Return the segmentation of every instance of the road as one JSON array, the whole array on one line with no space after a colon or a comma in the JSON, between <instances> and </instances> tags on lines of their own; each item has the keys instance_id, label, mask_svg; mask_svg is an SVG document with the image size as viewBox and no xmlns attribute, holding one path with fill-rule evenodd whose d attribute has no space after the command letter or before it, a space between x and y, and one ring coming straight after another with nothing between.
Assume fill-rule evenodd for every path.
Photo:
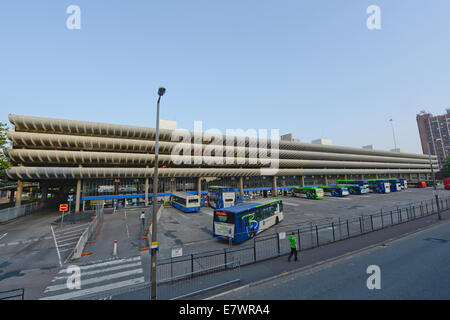
<instances>
[{"instance_id":1,"label":"road","mask_svg":"<svg viewBox=\"0 0 450 320\"><path fill-rule=\"evenodd\" d=\"M216 299L235 300L245 300L284 299L291 300L310 299L314 300L327 299L444 299L450 299L450 222L446 221L430 228L393 241L340 259L298 272L292 272L257 285L244 288L221 296ZM369 290L367 286L367 280L372 275L367 273L367 268L373 265L380 266L380 289Z\"/></svg>"}]
</instances>

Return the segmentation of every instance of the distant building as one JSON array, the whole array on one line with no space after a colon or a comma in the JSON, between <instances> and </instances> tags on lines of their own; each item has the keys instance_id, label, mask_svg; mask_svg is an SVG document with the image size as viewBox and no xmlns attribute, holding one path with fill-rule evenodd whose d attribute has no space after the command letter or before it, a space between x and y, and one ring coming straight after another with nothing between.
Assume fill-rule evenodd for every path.
<instances>
[{"instance_id":1,"label":"distant building","mask_svg":"<svg viewBox=\"0 0 450 320\"><path fill-rule=\"evenodd\" d=\"M429 154L436 155L441 168L450 152L449 125L450 113L450 109L446 109L446 114L442 115L434 116L426 111L422 111L416 116L422 148L423 154Z\"/></svg>"},{"instance_id":2,"label":"distant building","mask_svg":"<svg viewBox=\"0 0 450 320\"><path fill-rule=\"evenodd\" d=\"M283 135L279 138L283 141L300 142L301 142L300 139L293 138L292 132L288 134Z\"/></svg>"},{"instance_id":3,"label":"distant building","mask_svg":"<svg viewBox=\"0 0 450 320\"><path fill-rule=\"evenodd\" d=\"M394 149L390 149L391 152L405 152L404 149L400 148L396 148Z\"/></svg>"},{"instance_id":4,"label":"distant building","mask_svg":"<svg viewBox=\"0 0 450 320\"><path fill-rule=\"evenodd\" d=\"M164 120L160 120L160 129L176 130L177 128L177 121Z\"/></svg>"},{"instance_id":5,"label":"distant building","mask_svg":"<svg viewBox=\"0 0 450 320\"><path fill-rule=\"evenodd\" d=\"M363 149L370 150L375 150L374 145L370 144L372 145L367 145L362 147Z\"/></svg>"},{"instance_id":6,"label":"distant building","mask_svg":"<svg viewBox=\"0 0 450 320\"><path fill-rule=\"evenodd\" d=\"M328 145L332 145L332 140L321 138L320 139L312 140L311 143L313 144Z\"/></svg>"}]
</instances>

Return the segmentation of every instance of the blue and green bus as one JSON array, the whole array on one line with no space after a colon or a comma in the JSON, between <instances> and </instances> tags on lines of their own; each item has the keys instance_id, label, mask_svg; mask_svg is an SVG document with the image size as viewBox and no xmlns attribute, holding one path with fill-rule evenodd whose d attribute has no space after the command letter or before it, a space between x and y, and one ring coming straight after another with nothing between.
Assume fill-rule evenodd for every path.
<instances>
[{"instance_id":1,"label":"blue and green bus","mask_svg":"<svg viewBox=\"0 0 450 320\"><path fill-rule=\"evenodd\" d=\"M306 186L304 187L293 187L291 190L293 198L294 197L304 197L308 199L310 199L319 200L324 198L324 191L322 188L310 186Z\"/></svg>"},{"instance_id":2,"label":"blue and green bus","mask_svg":"<svg viewBox=\"0 0 450 320\"><path fill-rule=\"evenodd\" d=\"M208 200L209 204L212 208L217 209L225 208L233 206L236 204L236 200L235 191L233 187L210 186L208 188Z\"/></svg>"},{"instance_id":3,"label":"blue and green bus","mask_svg":"<svg viewBox=\"0 0 450 320\"><path fill-rule=\"evenodd\" d=\"M369 193L369 188L368 184L366 180L337 180L336 183L337 186L344 186L348 188L350 194L355 195L359 195Z\"/></svg>"},{"instance_id":4,"label":"blue and green bus","mask_svg":"<svg viewBox=\"0 0 450 320\"><path fill-rule=\"evenodd\" d=\"M254 237L263 231L277 224L283 220L283 207L282 200L278 199L273 201L261 204L262 203L247 203L223 209L218 209L214 210L213 223L213 233L214 237L235 242L242 242Z\"/></svg>"},{"instance_id":5,"label":"blue and green bus","mask_svg":"<svg viewBox=\"0 0 450 320\"><path fill-rule=\"evenodd\" d=\"M375 193L390 193L390 183L385 181L381 181L377 179L368 179L369 187L370 192Z\"/></svg>"},{"instance_id":6,"label":"blue and green bus","mask_svg":"<svg viewBox=\"0 0 450 320\"><path fill-rule=\"evenodd\" d=\"M328 195L336 197L344 197L349 195L349 191L347 187L345 186L328 185L326 186L319 186L317 187L323 189L325 195Z\"/></svg>"}]
</instances>

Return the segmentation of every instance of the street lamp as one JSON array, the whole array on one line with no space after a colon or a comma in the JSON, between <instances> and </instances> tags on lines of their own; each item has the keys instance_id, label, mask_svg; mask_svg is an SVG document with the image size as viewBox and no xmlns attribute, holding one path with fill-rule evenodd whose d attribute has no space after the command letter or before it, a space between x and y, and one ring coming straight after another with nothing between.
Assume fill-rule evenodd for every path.
<instances>
[{"instance_id":1,"label":"street lamp","mask_svg":"<svg viewBox=\"0 0 450 320\"><path fill-rule=\"evenodd\" d=\"M157 206L158 184L158 156L159 134L159 106L161 97L165 94L166 89L164 87L160 87L158 90L157 111L156 116L156 122L155 145L155 152L153 184L153 201L152 224L151 254L151 299L156 301L156 288L157 284L156 277L156 258L158 246L157 237Z\"/></svg>"},{"instance_id":2,"label":"street lamp","mask_svg":"<svg viewBox=\"0 0 450 320\"><path fill-rule=\"evenodd\" d=\"M439 220L443 220L442 219L440 211L439 200L438 194L436 188L436 181L434 173L432 160L431 157L431 146L429 142L429 153L428 151L430 165L432 178L433 178L433 184L434 188L433 192L434 196L435 196L437 209L438 217Z\"/></svg>"},{"instance_id":3,"label":"street lamp","mask_svg":"<svg viewBox=\"0 0 450 320\"><path fill-rule=\"evenodd\" d=\"M391 122L392 131L393 135L394 143L394 148L397 149L396 141L395 136L394 128L393 123L393 119L388 120Z\"/></svg>"}]
</instances>

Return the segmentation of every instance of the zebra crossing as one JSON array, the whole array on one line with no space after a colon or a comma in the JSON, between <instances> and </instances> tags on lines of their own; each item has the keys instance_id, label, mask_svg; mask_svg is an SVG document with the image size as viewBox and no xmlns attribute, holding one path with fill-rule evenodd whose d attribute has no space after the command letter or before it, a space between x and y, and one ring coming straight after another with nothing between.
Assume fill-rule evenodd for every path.
<instances>
[{"instance_id":1,"label":"zebra crossing","mask_svg":"<svg viewBox=\"0 0 450 320\"><path fill-rule=\"evenodd\" d=\"M71 266L61 269L53 279L50 285L45 288L43 297L39 300L56 300L81 299L85 296L94 295L109 291L139 284L145 281L144 273L141 256L131 257L132 258L106 260L84 265L79 265L80 285L79 289L71 289L70 283L73 279L73 275Z\"/></svg>"},{"instance_id":2,"label":"zebra crossing","mask_svg":"<svg viewBox=\"0 0 450 320\"><path fill-rule=\"evenodd\" d=\"M68 258L81 236L88 226L88 223L82 223L84 224L68 227L62 227L56 228L52 230L54 235L55 244L57 248L63 259Z\"/></svg>"}]
</instances>

